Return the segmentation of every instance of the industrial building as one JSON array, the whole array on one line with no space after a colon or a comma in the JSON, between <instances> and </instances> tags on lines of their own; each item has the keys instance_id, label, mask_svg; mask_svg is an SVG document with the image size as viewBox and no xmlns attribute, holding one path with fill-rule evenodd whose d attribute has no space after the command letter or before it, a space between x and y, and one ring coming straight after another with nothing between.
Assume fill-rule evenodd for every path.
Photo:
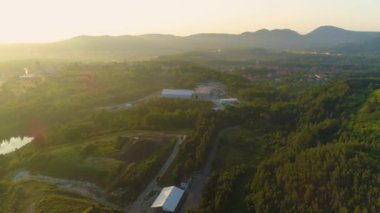
<instances>
[{"instance_id":1,"label":"industrial building","mask_svg":"<svg viewBox=\"0 0 380 213\"><path fill-rule=\"evenodd\" d=\"M193 98L193 92L192 90L178 89L164 89L163 91L162 89L161 95L162 97L171 98L191 99Z\"/></svg>"},{"instance_id":2,"label":"industrial building","mask_svg":"<svg viewBox=\"0 0 380 213\"><path fill-rule=\"evenodd\" d=\"M218 82L210 82L206 83L198 83L194 91L194 98L197 99L202 100L206 100L210 101L221 97L226 97L224 85Z\"/></svg>"},{"instance_id":3,"label":"industrial building","mask_svg":"<svg viewBox=\"0 0 380 213\"><path fill-rule=\"evenodd\" d=\"M169 186L171 187L164 187L161 191L160 193L151 206L151 208L157 211L158 212L175 212L184 194L184 190L174 186Z\"/></svg>"},{"instance_id":4,"label":"industrial building","mask_svg":"<svg viewBox=\"0 0 380 213\"><path fill-rule=\"evenodd\" d=\"M198 83L194 89L195 90L177 89L166 89L162 90L161 95L162 97L171 98L189 99L207 101L213 102L215 105L213 108L215 111L224 110L226 106L234 106L239 104L239 100L236 98L231 98L227 95L225 85L219 82L208 82L204 83Z\"/></svg>"},{"instance_id":5,"label":"industrial building","mask_svg":"<svg viewBox=\"0 0 380 213\"><path fill-rule=\"evenodd\" d=\"M200 86L202 87L197 87L195 90L195 98L201 100L209 100L213 99L214 95L215 95L213 91L214 91L214 88L206 86Z\"/></svg>"}]
</instances>

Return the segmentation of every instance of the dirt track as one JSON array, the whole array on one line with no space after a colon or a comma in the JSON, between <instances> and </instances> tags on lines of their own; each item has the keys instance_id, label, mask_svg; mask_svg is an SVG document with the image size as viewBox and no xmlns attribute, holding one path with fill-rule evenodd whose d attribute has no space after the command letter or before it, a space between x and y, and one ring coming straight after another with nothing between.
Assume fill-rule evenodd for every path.
<instances>
[{"instance_id":1,"label":"dirt track","mask_svg":"<svg viewBox=\"0 0 380 213\"><path fill-rule=\"evenodd\" d=\"M207 180L211 172L213 160L215 159L220 142L221 139L226 132L234 129L239 128L235 126L233 127L229 127L224 129L219 132L210 151L208 157L207 155L207 160L204 166L199 174L193 178L193 182L189 190L187 191L188 195L180 211L181 213L185 213L190 207L199 205L201 199L202 191L203 187Z\"/></svg>"},{"instance_id":2,"label":"dirt track","mask_svg":"<svg viewBox=\"0 0 380 213\"><path fill-rule=\"evenodd\" d=\"M177 136L177 141L175 146L171 154L166 161L158 173L147 186L144 191L140 193L138 197L131 206L126 209L126 212L140 213L141 212L150 212L150 205L151 205L153 201L149 198L150 193L157 191L161 189L158 184L157 181L158 178L163 176L173 162L179 151L179 147L182 143L185 137Z\"/></svg>"},{"instance_id":3,"label":"dirt track","mask_svg":"<svg viewBox=\"0 0 380 213\"><path fill-rule=\"evenodd\" d=\"M79 194L84 197L92 199L106 206L112 207L117 210L121 210L123 209L119 206L110 202L105 199L106 195L104 191L100 188L94 184L88 182L68 180L59 178L55 178L47 176L39 175L31 175L28 171L19 171L12 180L14 182L29 180L37 181L47 183L56 186L65 190L73 192Z\"/></svg>"}]
</instances>

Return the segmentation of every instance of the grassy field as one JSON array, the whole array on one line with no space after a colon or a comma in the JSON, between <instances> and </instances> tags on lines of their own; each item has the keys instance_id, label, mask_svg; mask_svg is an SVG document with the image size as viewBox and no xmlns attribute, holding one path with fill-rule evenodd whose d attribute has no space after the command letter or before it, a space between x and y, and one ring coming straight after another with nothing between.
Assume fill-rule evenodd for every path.
<instances>
[{"instance_id":1,"label":"grassy field","mask_svg":"<svg viewBox=\"0 0 380 213\"><path fill-rule=\"evenodd\" d=\"M90 138L80 143L56 145L41 149L31 143L24 148L7 156L10 160L7 170L8 174L2 185L4 188L0 189L0 195L6 195L6 200L0 203L0 209L12 209L12 212L23 212L27 208L35 208L40 212L49 212L50 208L57 212L67 212L68 208L62 208L66 205L70 206L69 212L81 212L89 208L103 208L93 201L65 191L48 184L32 181L27 181L12 183L11 178L21 169L30 171L32 175L40 175L69 180L74 180L96 184L107 193L112 202L123 206L134 199L142 188L158 170L172 149L177 134L149 131L124 131ZM34 193L32 188L40 189ZM17 201L20 199L25 201Z\"/></svg>"},{"instance_id":2,"label":"grassy field","mask_svg":"<svg viewBox=\"0 0 380 213\"><path fill-rule=\"evenodd\" d=\"M121 169L126 167L131 163L138 163L163 148L174 140L175 135L157 132L145 131L139 131L114 133L110 135L104 135L92 138L79 143L58 145L52 146L42 150L38 147L34 147L32 143L22 150L13 154L20 157L13 158L10 164L11 168L24 168L31 171L45 175L76 180L83 180L95 183L101 186L105 186L119 173Z\"/></svg>"}]
</instances>

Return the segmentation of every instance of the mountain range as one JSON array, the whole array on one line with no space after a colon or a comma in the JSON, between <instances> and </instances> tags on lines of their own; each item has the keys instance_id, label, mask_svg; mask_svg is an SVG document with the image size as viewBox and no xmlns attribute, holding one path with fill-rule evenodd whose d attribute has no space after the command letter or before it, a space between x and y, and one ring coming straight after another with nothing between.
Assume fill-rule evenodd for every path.
<instances>
[{"instance_id":1,"label":"mountain range","mask_svg":"<svg viewBox=\"0 0 380 213\"><path fill-rule=\"evenodd\" d=\"M234 49L242 49L263 48L273 50L333 50L345 52L363 52L380 53L380 32L366 32L352 31L330 26L322 26L307 34L303 35L289 29L275 30L270 30L264 29L254 32L245 32L241 34L220 34L216 33L202 34L196 34L188 36L179 36L159 34L151 34L135 36L128 35L118 36L80 36L70 39L62 41L50 43L32 44L6 44L0 45L0 60L9 59L46 58L104 60L123 60L132 57L144 57L183 53L183 52Z\"/></svg>"}]
</instances>

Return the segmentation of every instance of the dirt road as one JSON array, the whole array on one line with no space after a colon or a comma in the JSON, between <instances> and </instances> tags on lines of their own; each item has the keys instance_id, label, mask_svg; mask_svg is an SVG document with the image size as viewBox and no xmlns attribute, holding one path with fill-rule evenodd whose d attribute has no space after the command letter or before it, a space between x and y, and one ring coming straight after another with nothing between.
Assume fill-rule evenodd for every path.
<instances>
[{"instance_id":1,"label":"dirt road","mask_svg":"<svg viewBox=\"0 0 380 213\"><path fill-rule=\"evenodd\" d=\"M200 205L199 204L201 199L202 191L203 187L207 180L211 172L213 160L215 159L220 142L221 139L226 132L235 129L239 127L235 126L233 127L226 128L220 131L215 139L214 143L207 157L207 160L204 166L200 172L199 175L194 176L192 184L188 191L187 190L188 195L180 211L181 213L185 213L189 207Z\"/></svg>"},{"instance_id":2,"label":"dirt road","mask_svg":"<svg viewBox=\"0 0 380 213\"><path fill-rule=\"evenodd\" d=\"M81 181L77 181L51 177L42 175L33 175L28 172L24 170L16 174L12 181L15 182L27 180L32 180L47 183L56 186L65 190L73 192L85 197L92 199L106 206L112 207L117 210L122 210L121 207L106 200L105 197L107 197L102 189L94 184L87 182Z\"/></svg>"},{"instance_id":3,"label":"dirt road","mask_svg":"<svg viewBox=\"0 0 380 213\"><path fill-rule=\"evenodd\" d=\"M157 179L163 176L166 172L173 162L179 151L179 148L182 143L185 139L185 136L177 136L177 141L175 146L171 154L163 165L158 173L147 186L144 191L140 193L138 197L131 206L126 209L126 212L131 213L131 212L136 213L150 212L150 205L152 204L154 197L150 196L153 193L157 192L161 190L157 182Z\"/></svg>"},{"instance_id":4,"label":"dirt road","mask_svg":"<svg viewBox=\"0 0 380 213\"><path fill-rule=\"evenodd\" d=\"M156 91L156 92L136 100L120 104L117 104L106 106L94 108L97 110L115 111L116 110L124 110L132 108L140 104L144 103L152 98L161 96L160 95L161 91Z\"/></svg>"}]
</instances>

